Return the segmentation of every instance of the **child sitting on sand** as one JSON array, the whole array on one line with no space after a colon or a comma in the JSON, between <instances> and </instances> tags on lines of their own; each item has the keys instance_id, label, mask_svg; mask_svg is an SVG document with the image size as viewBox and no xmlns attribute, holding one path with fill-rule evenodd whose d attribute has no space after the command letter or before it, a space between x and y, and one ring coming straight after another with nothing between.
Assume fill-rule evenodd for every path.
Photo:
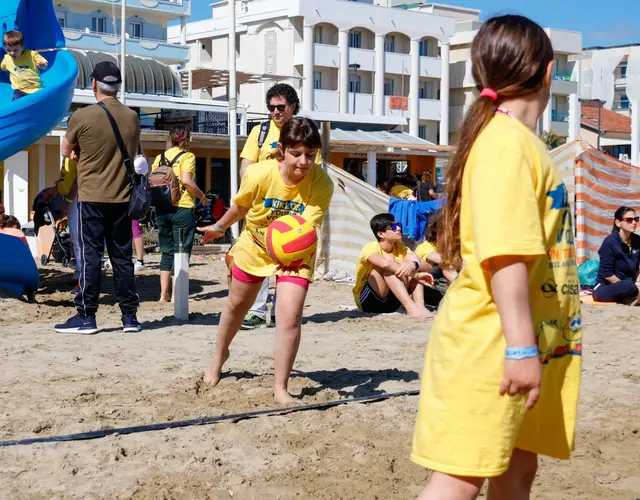
<instances>
[{"instance_id":1,"label":"child sitting on sand","mask_svg":"<svg viewBox=\"0 0 640 500\"><path fill-rule=\"evenodd\" d=\"M375 215L369 223L377 241L369 243L363 247L356 267L356 283L353 289L353 293L356 304L363 313L388 313L395 312L403 305L409 315L418 318L429 318L433 316L425 306L425 286L433 283L433 277L425 271L428 264L420 262L420 258L402 243L401 225L395 222L393 215L386 213Z\"/></svg>"},{"instance_id":2,"label":"child sitting on sand","mask_svg":"<svg viewBox=\"0 0 640 500\"><path fill-rule=\"evenodd\" d=\"M0 234L4 234L16 237L20 239L28 246L28 242L23 232L22 232L20 223L16 217L9 215L4 214L0 214Z\"/></svg>"},{"instance_id":3,"label":"child sitting on sand","mask_svg":"<svg viewBox=\"0 0 640 500\"><path fill-rule=\"evenodd\" d=\"M458 274L456 270L452 268L447 269L442 267L442 258L437 249L437 236L436 223L433 223L427 230L425 241L416 247L414 251L423 262L431 266L431 270L427 267L425 270L433 274L436 280L443 277L450 283L454 281L457 278Z\"/></svg>"},{"instance_id":4,"label":"child sitting on sand","mask_svg":"<svg viewBox=\"0 0 640 500\"><path fill-rule=\"evenodd\" d=\"M37 52L32 50L25 50L24 43L24 38L21 32L15 30L7 32L4 36L4 47L7 53L0 64L0 70L9 72L11 85L14 91L13 96L14 101L37 91L42 87L39 69L47 67L48 63L46 59Z\"/></svg>"}]
</instances>

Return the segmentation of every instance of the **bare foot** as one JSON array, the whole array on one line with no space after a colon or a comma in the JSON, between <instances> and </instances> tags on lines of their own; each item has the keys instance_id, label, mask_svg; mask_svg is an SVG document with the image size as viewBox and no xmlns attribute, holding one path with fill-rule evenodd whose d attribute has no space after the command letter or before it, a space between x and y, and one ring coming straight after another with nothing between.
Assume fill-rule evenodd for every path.
<instances>
[{"instance_id":1,"label":"bare foot","mask_svg":"<svg viewBox=\"0 0 640 500\"><path fill-rule=\"evenodd\" d=\"M409 310L407 310L407 314L411 317L422 319L430 319L434 317L434 314L429 311L426 308L422 307L424 308L417 307L417 308Z\"/></svg>"},{"instance_id":2,"label":"bare foot","mask_svg":"<svg viewBox=\"0 0 640 500\"><path fill-rule=\"evenodd\" d=\"M277 403L284 405L289 405L294 404L298 402L298 400L289 394L287 390L283 388L274 388L274 398Z\"/></svg>"},{"instance_id":3,"label":"bare foot","mask_svg":"<svg viewBox=\"0 0 640 500\"><path fill-rule=\"evenodd\" d=\"M158 302L163 303L171 301L169 300L171 299L167 296L161 296Z\"/></svg>"},{"instance_id":4,"label":"bare foot","mask_svg":"<svg viewBox=\"0 0 640 500\"><path fill-rule=\"evenodd\" d=\"M204 372L203 379L204 382L214 387L219 383L221 376L222 369L224 364L228 359L230 354L228 349L226 348L221 359L216 356L214 352L209 368Z\"/></svg>"}]
</instances>

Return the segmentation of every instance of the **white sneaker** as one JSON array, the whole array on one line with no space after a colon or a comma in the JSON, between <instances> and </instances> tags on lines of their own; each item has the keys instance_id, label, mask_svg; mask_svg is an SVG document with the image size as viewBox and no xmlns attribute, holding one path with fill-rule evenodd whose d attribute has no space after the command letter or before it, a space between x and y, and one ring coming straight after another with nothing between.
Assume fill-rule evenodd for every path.
<instances>
[{"instance_id":1,"label":"white sneaker","mask_svg":"<svg viewBox=\"0 0 640 500\"><path fill-rule=\"evenodd\" d=\"M322 279L325 280L329 281L333 280L334 276L338 273L338 270L334 269L333 269L331 270L330 270L324 275Z\"/></svg>"},{"instance_id":2,"label":"white sneaker","mask_svg":"<svg viewBox=\"0 0 640 500\"><path fill-rule=\"evenodd\" d=\"M110 260L105 260L103 263L103 270L111 270L112 268L112 266Z\"/></svg>"},{"instance_id":3,"label":"white sneaker","mask_svg":"<svg viewBox=\"0 0 640 500\"><path fill-rule=\"evenodd\" d=\"M134 272L137 273L140 271L145 269L145 264L139 261L136 261L134 267Z\"/></svg>"},{"instance_id":4,"label":"white sneaker","mask_svg":"<svg viewBox=\"0 0 640 500\"><path fill-rule=\"evenodd\" d=\"M338 271L332 278L332 280L336 282L340 282L345 279L350 277L349 273L345 271Z\"/></svg>"}]
</instances>

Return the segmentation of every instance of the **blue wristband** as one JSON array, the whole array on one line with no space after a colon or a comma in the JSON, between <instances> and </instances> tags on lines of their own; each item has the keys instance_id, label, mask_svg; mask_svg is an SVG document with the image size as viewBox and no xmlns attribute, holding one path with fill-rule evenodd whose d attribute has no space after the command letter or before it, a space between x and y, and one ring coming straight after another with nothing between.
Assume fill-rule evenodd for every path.
<instances>
[{"instance_id":1,"label":"blue wristband","mask_svg":"<svg viewBox=\"0 0 640 500\"><path fill-rule=\"evenodd\" d=\"M527 358L532 358L538 356L538 349L537 345L526 347L517 347L511 348L507 347L505 350L505 359L516 360L521 360Z\"/></svg>"}]
</instances>

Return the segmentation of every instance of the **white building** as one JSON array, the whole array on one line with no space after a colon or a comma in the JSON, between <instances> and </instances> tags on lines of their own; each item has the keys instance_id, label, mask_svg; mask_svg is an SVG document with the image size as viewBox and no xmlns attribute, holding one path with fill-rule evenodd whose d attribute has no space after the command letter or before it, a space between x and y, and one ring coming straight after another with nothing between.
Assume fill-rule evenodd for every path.
<instances>
[{"instance_id":1,"label":"white building","mask_svg":"<svg viewBox=\"0 0 640 500\"><path fill-rule=\"evenodd\" d=\"M246 0L237 2L237 67L240 74L261 72L293 85L300 92L303 110L314 116L339 121L354 121L384 126L409 124L408 133L434 142L448 144L449 118L449 37L454 34L455 19L432 13L433 7L423 6L416 10L384 7L402 3L391 1L350 2L342 0ZM227 70L228 17L228 1L212 4L212 19L186 24L186 39L192 50L188 69ZM271 83L243 84L239 90L239 101L248 103L252 112L266 112L264 96ZM225 90L210 87L206 91L212 99L225 98ZM178 41L181 35L179 26L168 29L168 41Z\"/></svg>"},{"instance_id":2,"label":"white building","mask_svg":"<svg viewBox=\"0 0 640 500\"><path fill-rule=\"evenodd\" d=\"M551 39L555 55L555 61L550 102L541 119L540 130L551 131L564 138L576 138L579 134L578 73L574 69L576 62L570 60L572 54L580 53L582 45L582 33L546 28L545 30ZM455 133L469 107L475 99L478 93L472 73L471 44L482 24L479 20L480 11L472 9L457 9L461 12L457 15L456 32L451 39L451 89L450 133ZM576 106L571 122L569 110L571 106Z\"/></svg>"},{"instance_id":3,"label":"white building","mask_svg":"<svg viewBox=\"0 0 640 500\"><path fill-rule=\"evenodd\" d=\"M619 146L631 158L631 162L635 165L640 166L640 113L635 112L640 106L640 44L632 44L623 46L586 48L580 55L582 65L581 78L583 83L581 87L581 98L586 99L597 99L601 101L604 108L624 114L631 117L631 129L630 140L609 141L609 146Z\"/></svg>"}]
</instances>

